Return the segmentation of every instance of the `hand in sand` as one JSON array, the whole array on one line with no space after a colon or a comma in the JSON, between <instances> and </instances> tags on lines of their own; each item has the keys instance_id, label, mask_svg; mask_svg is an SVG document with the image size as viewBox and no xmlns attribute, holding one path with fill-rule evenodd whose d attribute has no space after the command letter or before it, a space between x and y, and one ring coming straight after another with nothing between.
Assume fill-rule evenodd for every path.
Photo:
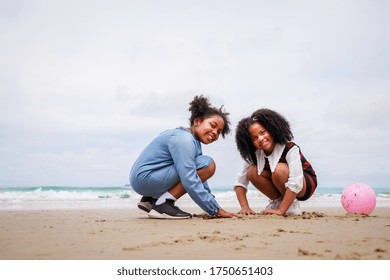
<instances>
[{"instance_id":1,"label":"hand in sand","mask_svg":"<svg viewBox=\"0 0 390 280\"><path fill-rule=\"evenodd\" d=\"M278 209L265 209L267 210L263 210L262 213L267 215L274 214L281 216L283 216L285 213Z\"/></svg>"},{"instance_id":2,"label":"hand in sand","mask_svg":"<svg viewBox=\"0 0 390 280\"><path fill-rule=\"evenodd\" d=\"M226 211L222 209L218 209L218 211L216 215L217 217L226 218L231 218L237 216L236 214L229 212Z\"/></svg>"},{"instance_id":3,"label":"hand in sand","mask_svg":"<svg viewBox=\"0 0 390 280\"><path fill-rule=\"evenodd\" d=\"M239 210L238 214L247 215L256 214L251 208L247 207L242 207L240 211Z\"/></svg>"}]
</instances>

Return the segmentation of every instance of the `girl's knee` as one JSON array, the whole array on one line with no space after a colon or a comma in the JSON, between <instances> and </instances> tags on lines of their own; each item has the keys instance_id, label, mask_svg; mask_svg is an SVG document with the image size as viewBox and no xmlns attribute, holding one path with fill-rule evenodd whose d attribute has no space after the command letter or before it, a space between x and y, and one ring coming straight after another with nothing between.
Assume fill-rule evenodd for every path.
<instances>
[{"instance_id":1,"label":"girl's knee","mask_svg":"<svg viewBox=\"0 0 390 280\"><path fill-rule=\"evenodd\" d=\"M251 165L248 169L247 173L247 177L251 182L258 176L257 173L257 167L255 165Z\"/></svg>"},{"instance_id":2,"label":"girl's knee","mask_svg":"<svg viewBox=\"0 0 390 280\"><path fill-rule=\"evenodd\" d=\"M216 165L213 159L210 157L206 155L201 155L197 157L196 157L195 161L196 165L196 169L198 170L198 174L201 169L205 174L206 176L210 177L214 174L216 169Z\"/></svg>"},{"instance_id":3,"label":"girl's knee","mask_svg":"<svg viewBox=\"0 0 390 280\"><path fill-rule=\"evenodd\" d=\"M289 175L289 168L287 163L278 163L272 175L274 177L272 178L288 179Z\"/></svg>"},{"instance_id":4,"label":"girl's knee","mask_svg":"<svg viewBox=\"0 0 390 280\"><path fill-rule=\"evenodd\" d=\"M211 175L212 176L213 176L216 170L216 165L213 159L210 164L207 168Z\"/></svg>"},{"instance_id":5,"label":"girl's knee","mask_svg":"<svg viewBox=\"0 0 390 280\"><path fill-rule=\"evenodd\" d=\"M209 165L203 168L197 170L198 175L200 178L202 182L206 181L214 175L216 169L216 165L214 161L212 160L209 164Z\"/></svg>"},{"instance_id":6,"label":"girl's knee","mask_svg":"<svg viewBox=\"0 0 390 280\"><path fill-rule=\"evenodd\" d=\"M247 173L247 177L250 182L255 185L259 184L263 184L264 181L269 181L271 178L271 174L269 171L265 170L264 169L260 175L258 173L257 166L255 165L251 165L248 169Z\"/></svg>"}]
</instances>

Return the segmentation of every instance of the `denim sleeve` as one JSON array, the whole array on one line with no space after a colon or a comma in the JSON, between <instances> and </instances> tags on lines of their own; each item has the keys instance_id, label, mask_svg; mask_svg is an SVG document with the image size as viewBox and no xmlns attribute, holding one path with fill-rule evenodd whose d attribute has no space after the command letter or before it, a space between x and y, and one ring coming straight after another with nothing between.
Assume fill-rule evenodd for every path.
<instances>
[{"instance_id":1,"label":"denim sleeve","mask_svg":"<svg viewBox=\"0 0 390 280\"><path fill-rule=\"evenodd\" d=\"M188 194L195 203L200 206L200 208L211 215L215 215L220 207L211 192L206 182L202 183L198 175L195 161L197 149L194 140L186 138L180 137L176 135L172 137L168 144L168 148L171 154L175 166L178 172L181 181Z\"/></svg>"}]
</instances>

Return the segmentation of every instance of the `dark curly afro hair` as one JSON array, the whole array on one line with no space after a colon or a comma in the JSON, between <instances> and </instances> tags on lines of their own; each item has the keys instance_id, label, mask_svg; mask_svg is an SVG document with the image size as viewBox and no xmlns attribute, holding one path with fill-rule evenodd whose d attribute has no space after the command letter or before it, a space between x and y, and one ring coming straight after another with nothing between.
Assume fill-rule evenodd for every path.
<instances>
[{"instance_id":1,"label":"dark curly afro hair","mask_svg":"<svg viewBox=\"0 0 390 280\"><path fill-rule=\"evenodd\" d=\"M223 107L217 108L211 105L208 99L202 95L198 96L195 96L193 100L188 104L190 104L189 111L192 113L189 119L191 127L194 123L194 119L199 118L202 122L206 118L216 115L220 116L224 122L224 127L221 133L224 139L225 135L230 133L230 121L228 117L229 113L226 112Z\"/></svg>"},{"instance_id":2,"label":"dark curly afro hair","mask_svg":"<svg viewBox=\"0 0 390 280\"><path fill-rule=\"evenodd\" d=\"M285 117L278 113L272 110L268 109L259 109L253 113L250 117L244 118L239 122L236 128L236 133L235 137L237 148L240 153L241 157L246 161L255 164L257 164L255 153L256 149L253 143L249 134L249 127L255 123L260 123L269 133L273 139L275 143L285 144L293 139L293 134L290 128L289 123Z\"/></svg>"}]
</instances>

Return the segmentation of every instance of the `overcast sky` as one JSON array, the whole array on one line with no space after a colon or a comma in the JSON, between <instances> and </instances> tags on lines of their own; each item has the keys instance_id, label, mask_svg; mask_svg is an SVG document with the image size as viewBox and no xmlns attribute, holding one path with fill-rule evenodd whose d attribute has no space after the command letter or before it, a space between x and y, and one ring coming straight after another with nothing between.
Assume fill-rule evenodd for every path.
<instances>
[{"instance_id":1,"label":"overcast sky","mask_svg":"<svg viewBox=\"0 0 390 280\"><path fill-rule=\"evenodd\" d=\"M297 1L225 0L171 1L163 0L82 1L40 1L0 0L0 186L52 185L71 186L121 186L128 183L129 169L144 146L163 130L188 125L188 104L197 93L207 95L215 106L223 105L231 115L232 133L223 139L203 148L204 153L214 157L218 170L210 182L211 186L231 186L241 164L234 140L234 130L237 122L259 108L266 107L282 113L290 121L296 142L318 173L319 187L343 187L354 182L364 182L374 187L390 187L390 30L390 1Z\"/></svg>"}]
</instances>

